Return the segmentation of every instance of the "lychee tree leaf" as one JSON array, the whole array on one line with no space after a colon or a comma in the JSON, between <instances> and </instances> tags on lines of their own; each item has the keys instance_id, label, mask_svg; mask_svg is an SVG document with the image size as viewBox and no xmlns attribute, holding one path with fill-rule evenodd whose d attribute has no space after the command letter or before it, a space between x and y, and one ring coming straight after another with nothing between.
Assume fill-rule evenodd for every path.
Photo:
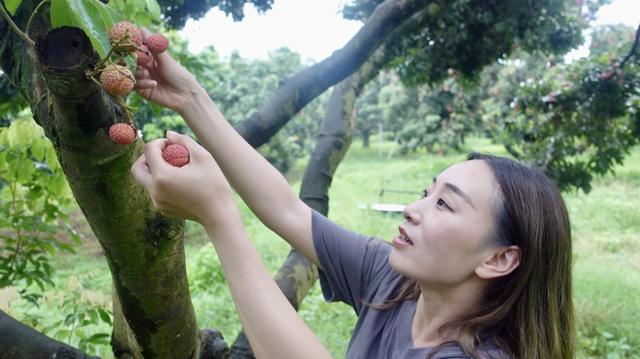
<instances>
[{"instance_id":1,"label":"lychee tree leaf","mask_svg":"<svg viewBox=\"0 0 640 359\"><path fill-rule=\"evenodd\" d=\"M35 139L32 144L31 149L31 153L35 160L39 161L43 161L45 157L46 146L45 142L41 139Z\"/></svg>"},{"instance_id":2,"label":"lychee tree leaf","mask_svg":"<svg viewBox=\"0 0 640 359\"><path fill-rule=\"evenodd\" d=\"M8 131L8 138L9 146L13 148L21 147L25 146L29 144L29 132L28 127L24 126L25 122L23 121L16 121L11 124Z\"/></svg>"},{"instance_id":3,"label":"lychee tree leaf","mask_svg":"<svg viewBox=\"0 0 640 359\"><path fill-rule=\"evenodd\" d=\"M160 18L161 14L161 10L159 5L157 1L155 0L146 0L146 7L149 13L152 18Z\"/></svg>"},{"instance_id":4,"label":"lychee tree leaf","mask_svg":"<svg viewBox=\"0 0 640 359\"><path fill-rule=\"evenodd\" d=\"M72 26L81 28L89 38L94 48L100 57L105 57L109 51L110 47L108 36L108 31L119 18L117 14L97 0L52 0L50 10L52 27Z\"/></svg>"},{"instance_id":5,"label":"lychee tree leaf","mask_svg":"<svg viewBox=\"0 0 640 359\"><path fill-rule=\"evenodd\" d=\"M4 0L5 7L6 7L8 12L13 16L18 8L22 2L22 0Z\"/></svg>"},{"instance_id":6,"label":"lychee tree leaf","mask_svg":"<svg viewBox=\"0 0 640 359\"><path fill-rule=\"evenodd\" d=\"M109 19L108 25L109 29L114 24L120 21L124 20L125 19L121 16L115 11L110 7L103 3L99 1L95 1L95 3L103 17Z\"/></svg>"},{"instance_id":7,"label":"lychee tree leaf","mask_svg":"<svg viewBox=\"0 0 640 359\"><path fill-rule=\"evenodd\" d=\"M53 148L48 148L45 155L45 161L50 169L53 171L57 170L60 166L58 161L57 156Z\"/></svg>"}]
</instances>

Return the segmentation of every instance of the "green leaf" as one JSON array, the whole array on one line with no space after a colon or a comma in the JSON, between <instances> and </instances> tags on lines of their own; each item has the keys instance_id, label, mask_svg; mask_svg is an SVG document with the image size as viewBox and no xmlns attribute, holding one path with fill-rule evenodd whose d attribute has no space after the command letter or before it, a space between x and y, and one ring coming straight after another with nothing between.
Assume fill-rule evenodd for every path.
<instances>
[{"instance_id":1,"label":"green leaf","mask_svg":"<svg viewBox=\"0 0 640 359\"><path fill-rule=\"evenodd\" d=\"M15 15L15 12L22 2L22 0L5 0L4 2L6 7L8 11L12 16Z\"/></svg>"},{"instance_id":2,"label":"green leaf","mask_svg":"<svg viewBox=\"0 0 640 359\"><path fill-rule=\"evenodd\" d=\"M51 177L50 178L46 185L48 192L57 196L61 196L65 193L66 185L67 185L66 178L61 173Z\"/></svg>"},{"instance_id":3,"label":"green leaf","mask_svg":"<svg viewBox=\"0 0 640 359\"><path fill-rule=\"evenodd\" d=\"M99 333L93 335L87 339L87 342L91 343L100 344L108 344L108 339L110 338L110 334L103 333Z\"/></svg>"},{"instance_id":4,"label":"green leaf","mask_svg":"<svg viewBox=\"0 0 640 359\"><path fill-rule=\"evenodd\" d=\"M110 315L109 314L106 310L101 308L97 308L99 314L102 321L110 325L112 324Z\"/></svg>"},{"instance_id":5,"label":"green leaf","mask_svg":"<svg viewBox=\"0 0 640 359\"><path fill-rule=\"evenodd\" d=\"M113 11L97 0L52 0L50 11L51 17L51 23L54 28L64 26L73 26L81 28L90 39L95 49L101 57L105 57L111 47L108 37L108 30L113 26L114 22L119 17Z\"/></svg>"},{"instance_id":6,"label":"green leaf","mask_svg":"<svg viewBox=\"0 0 640 359\"><path fill-rule=\"evenodd\" d=\"M29 143L29 128L26 126L24 121L16 121L11 123L7 135L9 146L13 148L25 146Z\"/></svg>"},{"instance_id":7,"label":"green leaf","mask_svg":"<svg viewBox=\"0 0 640 359\"><path fill-rule=\"evenodd\" d=\"M158 19L161 15L161 10L159 5L156 0L146 0L146 7L151 17Z\"/></svg>"},{"instance_id":8,"label":"green leaf","mask_svg":"<svg viewBox=\"0 0 640 359\"><path fill-rule=\"evenodd\" d=\"M32 144L31 151L32 156L38 161L43 161L45 156L46 146L45 148L46 144L45 141L41 139L35 139Z\"/></svg>"},{"instance_id":9,"label":"green leaf","mask_svg":"<svg viewBox=\"0 0 640 359\"><path fill-rule=\"evenodd\" d=\"M45 161L51 170L54 171L59 168L59 163L57 159L57 155L52 147L48 147L46 152L45 159Z\"/></svg>"},{"instance_id":10,"label":"green leaf","mask_svg":"<svg viewBox=\"0 0 640 359\"><path fill-rule=\"evenodd\" d=\"M105 19L107 19L108 28L110 28L116 23L123 20L123 17L119 15L119 14L110 7L103 3L98 1L99 2L95 2L99 12L100 12Z\"/></svg>"},{"instance_id":11,"label":"green leaf","mask_svg":"<svg viewBox=\"0 0 640 359\"><path fill-rule=\"evenodd\" d=\"M8 132L7 128L0 128L0 147L8 146L8 140L7 135L8 137Z\"/></svg>"}]
</instances>

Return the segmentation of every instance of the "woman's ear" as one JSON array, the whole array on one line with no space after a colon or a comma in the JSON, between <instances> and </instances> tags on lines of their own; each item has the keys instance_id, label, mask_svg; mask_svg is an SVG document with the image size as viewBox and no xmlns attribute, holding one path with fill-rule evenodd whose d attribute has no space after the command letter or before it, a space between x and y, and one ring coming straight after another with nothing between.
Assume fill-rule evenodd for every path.
<instances>
[{"instance_id":1,"label":"woman's ear","mask_svg":"<svg viewBox=\"0 0 640 359\"><path fill-rule=\"evenodd\" d=\"M519 246L508 246L506 247L502 247L492 250L490 254L475 270L477 276L483 279L491 279L506 276L518 267L520 263L521 254Z\"/></svg>"}]
</instances>

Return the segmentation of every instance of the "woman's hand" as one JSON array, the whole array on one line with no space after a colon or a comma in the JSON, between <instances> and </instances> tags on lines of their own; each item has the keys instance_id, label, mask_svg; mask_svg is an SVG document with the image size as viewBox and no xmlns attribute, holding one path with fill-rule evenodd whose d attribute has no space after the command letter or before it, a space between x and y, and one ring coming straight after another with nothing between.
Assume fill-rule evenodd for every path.
<instances>
[{"instance_id":1,"label":"woman's hand","mask_svg":"<svg viewBox=\"0 0 640 359\"><path fill-rule=\"evenodd\" d=\"M215 225L226 220L225 217L237 212L228 210L236 207L231 188L214 159L208 152L188 136L182 135L169 131L166 139L155 140L145 145L144 154L133 164L131 171L134 178L145 187L149 194L155 207L168 217L189 219L197 221L204 225ZM182 167L175 167L166 162L162 156L162 150L170 143L179 144L185 146L189 152L190 162Z\"/></svg>"},{"instance_id":2,"label":"woman's hand","mask_svg":"<svg viewBox=\"0 0 640 359\"><path fill-rule=\"evenodd\" d=\"M195 93L202 90L194 76L170 56L168 52L165 51L159 54L152 54L154 60L147 64L138 66L136 73L136 83L135 88L140 95L147 100L181 113ZM150 35L143 29L143 36L145 39Z\"/></svg>"}]
</instances>

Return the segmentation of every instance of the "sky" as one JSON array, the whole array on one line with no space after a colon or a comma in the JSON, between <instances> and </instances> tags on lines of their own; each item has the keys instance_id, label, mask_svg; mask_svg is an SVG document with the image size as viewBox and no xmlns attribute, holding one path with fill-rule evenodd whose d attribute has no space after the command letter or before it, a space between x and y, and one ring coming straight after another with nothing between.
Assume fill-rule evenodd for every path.
<instances>
[{"instance_id":1,"label":"sky","mask_svg":"<svg viewBox=\"0 0 640 359\"><path fill-rule=\"evenodd\" d=\"M245 6L245 18L240 22L235 22L216 8L211 10L201 19L197 21L189 20L181 33L189 42L189 50L195 53L212 44L220 55L227 58L232 51L237 50L242 57L253 59L267 59L270 51L285 46L300 54L304 60L319 61L331 55L332 52L342 47L361 27L361 22L344 20L339 12L346 0L275 0L272 9L260 15L253 6ZM608 24L623 23L635 28L640 24L640 0L614 0L612 3L600 9L596 23L600 25ZM566 56L571 59L588 55L588 41L582 48L573 51Z\"/></svg>"}]
</instances>

